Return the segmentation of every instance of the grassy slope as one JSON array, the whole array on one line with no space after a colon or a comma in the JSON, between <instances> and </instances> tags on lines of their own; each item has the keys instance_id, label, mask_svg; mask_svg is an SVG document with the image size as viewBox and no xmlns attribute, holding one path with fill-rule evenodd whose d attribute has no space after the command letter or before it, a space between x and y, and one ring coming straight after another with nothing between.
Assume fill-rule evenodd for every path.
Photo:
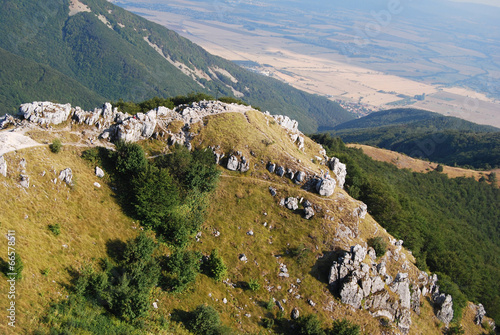
<instances>
[{"instance_id":1,"label":"grassy slope","mask_svg":"<svg viewBox=\"0 0 500 335\"><path fill-rule=\"evenodd\" d=\"M314 312L326 324L330 324L332 318L347 318L361 325L366 334L378 334L382 331L377 320L372 318L366 311L355 311L342 305L328 290L325 276L331 263L328 253L335 248L345 249L355 243L377 235L390 238L370 216L359 222L359 235L352 241L336 240L335 230L339 222L354 228L358 222L350 214L356 204L344 191L339 189L328 200L303 190L288 179L269 174L265 168L268 159L287 166L294 166L298 159L311 171L318 172L323 166L312 163L311 158L318 153L320 147L306 138L306 153L299 152L286 133L268 117L256 112L249 112L246 117L240 114L225 114L208 118L198 138L200 145L221 144L226 154L230 149L243 151L251 160L251 170L244 174L223 170L220 184L214 195L202 233L201 241L191 246L207 255L214 248L218 248L228 267L228 276L232 283L244 283L255 277L263 286L275 286L269 293L264 287L254 292L217 283L204 275L199 275L195 284L186 293L175 295L154 291L160 309L152 312L152 316L190 310L202 303L210 304L220 312L224 323L246 334L263 330L259 324L260 319L270 314L261 305L272 297L286 300L284 317L289 317L292 307L299 307L302 316ZM6 154L10 171L7 179L3 178L1 206L7 210L1 212L2 229L15 229L18 235L19 250L26 264L25 277L18 287L20 293L19 326L26 331L38 328L37 316L46 307L50 298L59 299L66 295L61 283L67 283L69 278L67 270L105 255L105 242L117 238L123 241L135 235L134 224L122 214L105 182L100 181L104 188L96 189L91 184L97 180L91 167L79 157L80 149L67 146L61 154L51 154L46 146ZM295 213L278 205L280 197L297 196L306 198L322 208L311 221L303 219L299 210ZM439 326L429 304L425 300L420 318L412 314L414 325L411 334L439 334ZM23 156L28 163L27 171L34 185L26 192L15 185L18 175L17 164ZM76 186L72 189L61 183L54 185L51 181L54 177L52 170L59 171L68 166L73 169ZM303 244L312 251L299 263L287 255L287 250ZM55 238L45 227L53 222L61 222L62 234ZM291 278L278 278L279 262L286 263ZM388 267L388 272L394 275L403 263L403 258ZM237 260L240 253L245 253L248 259L247 264ZM269 186L275 187L279 194L273 198L269 192ZM46 278L39 272L47 267L51 270ZM181 334L183 329L175 325L172 333ZM315 307L308 305L307 298L317 303ZM214 228L221 232L219 238L213 235ZM0 281L0 290L5 291L5 281ZM479 328L471 326L474 332L479 334ZM245 233L253 229L254 237ZM246 154L253 150L257 157ZM298 287L289 293L292 284ZM48 172L44 177L39 176L42 171ZM295 294L301 294L301 299L295 299ZM0 327L6 327L3 317ZM335 217L333 222L324 216ZM64 249L61 244L67 244L70 248ZM227 304L221 303L223 298L228 300ZM407 259L413 258L406 252Z\"/></svg>"}]
</instances>

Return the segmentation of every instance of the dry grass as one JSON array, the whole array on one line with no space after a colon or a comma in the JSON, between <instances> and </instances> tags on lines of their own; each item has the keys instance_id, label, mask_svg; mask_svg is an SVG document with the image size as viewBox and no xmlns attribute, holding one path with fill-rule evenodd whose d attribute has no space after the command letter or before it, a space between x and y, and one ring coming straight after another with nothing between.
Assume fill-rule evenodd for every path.
<instances>
[{"instance_id":1,"label":"dry grass","mask_svg":"<svg viewBox=\"0 0 500 335\"><path fill-rule=\"evenodd\" d=\"M365 154L376 160L390 163L401 169L409 169L416 172L425 173L436 169L438 163L435 163L412 158L404 154L384 149L358 144L349 144L346 146L362 149ZM478 181L483 176L487 178L488 174L495 172L498 176L500 173L500 169L496 169L489 171L479 171L443 165L443 173L447 174L449 178L466 177L472 177ZM500 180L497 181L497 186L500 186Z\"/></svg>"}]
</instances>

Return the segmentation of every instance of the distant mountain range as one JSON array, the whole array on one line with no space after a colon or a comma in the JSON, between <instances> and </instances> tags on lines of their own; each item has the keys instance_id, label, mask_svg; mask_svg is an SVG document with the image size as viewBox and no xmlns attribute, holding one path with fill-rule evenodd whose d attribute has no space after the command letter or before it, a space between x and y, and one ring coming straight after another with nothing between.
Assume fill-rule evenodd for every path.
<instances>
[{"instance_id":1,"label":"distant mountain range","mask_svg":"<svg viewBox=\"0 0 500 335\"><path fill-rule=\"evenodd\" d=\"M331 134L342 138L345 142L366 144L404 153L412 157L425 159L453 166L456 165L481 169L487 169L500 167L500 129L490 126L479 125L474 123L453 117L444 116L439 114L417 109L392 109L371 114L359 119L346 122L335 127Z\"/></svg>"},{"instance_id":2,"label":"distant mountain range","mask_svg":"<svg viewBox=\"0 0 500 335\"><path fill-rule=\"evenodd\" d=\"M40 99L38 92L44 92L44 98L81 105L86 108L93 108L96 103L118 99L139 101L156 96L167 97L194 92L202 92L217 96L233 96L273 113L285 114L299 121L303 131L310 132L332 129L335 125L353 119L353 115L334 102L293 88L277 80L247 71L232 62L216 57L174 32L131 13L104 0L55 0L48 3L35 3L25 0L1 0L0 25L0 46L2 54L10 52L0 67L0 87L5 87L0 96L0 114L15 112L17 106L21 103Z\"/></svg>"}]
</instances>

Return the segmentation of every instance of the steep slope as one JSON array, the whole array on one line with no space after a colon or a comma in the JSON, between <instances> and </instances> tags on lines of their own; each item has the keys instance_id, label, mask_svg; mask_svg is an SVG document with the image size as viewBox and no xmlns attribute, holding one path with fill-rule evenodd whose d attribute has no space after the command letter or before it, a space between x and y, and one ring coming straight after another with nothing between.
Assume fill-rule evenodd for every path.
<instances>
[{"instance_id":1,"label":"steep slope","mask_svg":"<svg viewBox=\"0 0 500 335\"><path fill-rule=\"evenodd\" d=\"M67 102L87 108L91 108L96 105L104 103L105 99L82 85L75 80L70 78L48 66L42 65L19 56L0 48L0 57L2 60L2 65L0 69L0 115L16 113L19 105L27 101L40 100L49 100L59 102Z\"/></svg>"},{"instance_id":2,"label":"steep slope","mask_svg":"<svg viewBox=\"0 0 500 335\"><path fill-rule=\"evenodd\" d=\"M487 170L500 167L500 129L494 127L475 124L458 118L442 116L438 114L420 110L410 109L394 109L371 114L365 117L338 125L330 134L341 137L346 143L361 143L403 153L415 158L425 159L453 166L461 166Z\"/></svg>"},{"instance_id":3,"label":"steep slope","mask_svg":"<svg viewBox=\"0 0 500 335\"><path fill-rule=\"evenodd\" d=\"M121 188L112 168L104 164L105 178L100 180L94 173L96 161L90 163L79 157L92 137L94 144L111 146L107 140L94 136L110 133L105 129L116 129L112 136L140 140L144 148L156 156L167 157L177 150L166 143L179 143L204 150L207 146L216 153L222 174L217 188L211 196L205 222L196 236L191 236L189 249L207 255L216 247L227 266L227 274L221 283L202 273L183 293L168 292L163 285L152 290L148 301L149 315L132 326L141 333L174 334L187 333L189 312L202 303L213 306L220 314L224 324L242 334L264 331L265 320L273 320L271 327L276 333L291 333L293 325L299 326L302 319L290 320L289 314L296 308L302 317L315 314L324 325L330 326L331 320L345 318L359 325L364 333L441 334L443 325L434 313L429 292L436 293L435 279L416 269L414 257L394 239L368 214L362 203L351 198L340 186L344 177L342 165L338 161L325 157L323 148L298 132L296 123L286 117L274 117L245 107L214 102L201 102L171 110L162 108L134 117L123 115L105 106L92 112L47 103L41 107L37 103L23 106L24 116L30 120L13 120L15 132L21 132L41 142L49 143L55 138L61 138L65 144L59 154L51 153L46 146L9 152L4 155L7 166L6 177L1 176L2 227L15 232L18 251L25 263L24 278L16 283L20 301L17 313L19 330L27 332L37 329L44 333L51 328L55 331L84 332L85 320L95 320L100 325L111 326L105 320L116 319L95 301L79 319L69 317L69 311L59 308L48 309L47 296L63 304L76 294L73 278L85 276L79 264L99 264L96 259L106 254L113 259L125 240L137 234L144 221L131 220L118 211L120 195L112 192ZM379 236L388 246L384 255L367 248L367 239ZM58 178L60 171L69 167L73 170L73 185L68 185ZM158 250L160 256L172 256L178 249L167 243ZM467 318L463 323L472 334L482 331ZM48 229L48 224L60 223L61 233L57 236ZM71 310L79 311L85 300L80 300ZM7 289L6 281L0 281L0 290ZM98 275L93 281L106 285ZM260 284L254 291L248 283ZM2 321L2 330L12 330ZM337 184L336 188L327 190L328 184ZM304 216L311 211L314 215L307 220ZM359 286L353 279L360 275ZM378 283L366 291L372 281ZM3 309L9 301L0 301ZM475 314L476 306L472 306L470 313ZM328 170L333 179L325 177ZM120 120L117 126L110 120ZM324 197L316 191L327 192ZM103 268L112 267L108 261Z\"/></svg>"},{"instance_id":4,"label":"steep slope","mask_svg":"<svg viewBox=\"0 0 500 335\"><path fill-rule=\"evenodd\" d=\"M0 35L0 46L12 53L51 67L76 80L86 87L109 100L142 100L156 96L165 97L197 91L208 93L214 96L235 96L249 103L275 113L282 113L299 120L304 131L314 132L320 129L331 129L334 125L354 118L351 114L330 100L300 91L276 80L249 72L226 60L208 54L205 50L167 29L128 12L104 0L54 0L50 4L38 3L34 5L28 1L1 0L0 4L4 9L0 14L0 31L7 32Z\"/></svg>"}]
</instances>

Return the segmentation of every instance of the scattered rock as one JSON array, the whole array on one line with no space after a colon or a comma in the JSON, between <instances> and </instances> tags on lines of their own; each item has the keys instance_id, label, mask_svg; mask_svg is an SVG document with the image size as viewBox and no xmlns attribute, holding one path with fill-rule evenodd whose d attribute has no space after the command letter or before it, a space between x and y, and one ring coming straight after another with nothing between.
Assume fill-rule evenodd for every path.
<instances>
[{"instance_id":1,"label":"scattered rock","mask_svg":"<svg viewBox=\"0 0 500 335\"><path fill-rule=\"evenodd\" d=\"M270 173L274 173L275 172L276 164L270 162L267 164L267 168Z\"/></svg>"},{"instance_id":2,"label":"scattered rock","mask_svg":"<svg viewBox=\"0 0 500 335\"><path fill-rule=\"evenodd\" d=\"M331 196L334 192L336 184L335 180L330 178L325 178L327 179L321 179L316 185L316 189L319 194L327 197Z\"/></svg>"},{"instance_id":3,"label":"scattered rock","mask_svg":"<svg viewBox=\"0 0 500 335\"><path fill-rule=\"evenodd\" d=\"M247 235L252 236L254 235L254 232L251 230L247 232Z\"/></svg>"},{"instance_id":4,"label":"scattered rock","mask_svg":"<svg viewBox=\"0 0 500 335\"><path fill-rule=\"evenodd\" d=\"M155 309L159 309L158 308L157 302L153 302L153 304L152 304Z\"/></svg>"},{"instance_id":5,"label":"scattered rock","mask_svg":"<svg viewBox=\"0 0 500 335\"><path fill-rule=\"evenodd\" d=\"M239 256L239 260L245 262L247 262L247 258L245 254L240 254Z\"/></svg>"},{"instance_id":6,"label":"scattered rock","mask_svg":"<svg viewBox=\"0 0 500 335\"><path fill-rule=\"evenodd\" d=\"M272 196L275 196L277 194L276 189L270 186L269 189L270 192Z\"/></svg>"},{"instance_id":7,"label":"scattered rock","mask_svg":"<svg viewBox=\"0 0 500 335\"><path fill-rule=\"evenodd\" d=\"M298 171L295 176L295 182L298 183L302 183L305 179L306 175L305 172L301 171Z\"/></svg>"},{"instance_id":8,"label":"scattered rock","mask_svg":"<svg viewBox=\"0 0 500 335\"><path fill-rule=\"evenodd\" d=\"M309 305L313 307L316 306L316 302L315 304L311 299L308 299L307 301Z\"/></svg>"},{"instance_id":9,"label":"scattered rock","mask_svg":"<svg viewBox=\"0 0 500 335\"><path fill-rule=\"evenodd\" d=\"M298 308L294 308L291 313L291 316L292 320L297 320L299 318L300 314Z\"/></svg>"},{"instance_id":10,"label":"scattered rock","mask_svg":"<svg viewBox=\"0 0 500 335\"><path fill-rule=\"evenodd\" d=\"M354 215L358 217L359 218L364 219L367 213L367 205L361 202L358 207L354 210Z\"/></svg>"},{"instance_id":11,"label":"scattered rock","mask_svg":"<svg viewBox=\"0 0 500 335\"><path fill-rule=\"evenodd\" d=\"M26 158L22 158L19 164L22 169L24 170L26 169L27 163L25 159Z\"/></svg>"},{"instance_id":12,"label":"scattered rock","mask_svg":"<svg viewBox=\"0 0 500 335\"><path fill-rule=\"evenodd\" d=\"M275 169L276 174L280 177L284 177L283 176L285 172L284 168L281 166L277 166L276 171Z\"/></svg>"},{"instance_id":13,"label":"scattered rock","mask_svg":"<svg viewBox=\"0 0 500 335\"><path fill-rule=\"evenodd\" d=\"M94 184L93 185L98 188L101 188L101 186L98 182L94 182Z\"/></svg>"},{"instance_id":14,"label":"scattered rock","mask_svg":"<svg viewBox=\"0 0 500 335\"><path fill-rule=\"evenodd\" d=\"M275 302L279 309L279 310L283 312L284 311L284 307L282 305L279 300L275 300L277 301Z\"/></svg>"},{"instance_id":15,"label":"scattered rock","mask_svg":"<svg viewBox=\"0 0 500 335\"><path fill-rule=\"evenodd\" d=\"M305 207L304 212L304 218L309 220L310 219L315 215L315 213L312 207L308 206L310 207Z\"/></svg>"},{"instance_id":16,"label":"scattered rock","mask_svg":"<svg viewBox=\"0 0 500 335\"><path fill-rule=\"evenodd\" d=\"M63 170L62 170L59 175L59 180L66 182L67 185L72 185L72 179L73 177L71 168L67 168Z\"/></svg>"},{"instance_id":17,"label":"scattered rock","mask_svg":"<svg viewBox=\"0 0 500 335\"><path fill-rule=\"evenodd\" d=\"M228 302L226 298L223 298L222 302L225 304L227 304L227 302Z\"/></svg>"},{"instance_id":18,"label":"scattered rock","mask_svg":"<svg viewBox=\"0 0 500 335\"><path fill-rule=\"evenodd\" d=\"M104 173L104 172L100 167L96 166L95 171L96 176L99 178L103 178L105 174Z\"/></svg>"},{"instance_id":19,"label":"scattered rock","mask_svg":"<svg viewBox=\"0 0 500 335\"><path fill-rule=\"evenodd\" d=\"M23 187L25 188L29 188L30 184L30 180L28 175L21 174L20 176L20 180L19 184Z\"/></svg>"},{"instance_id":20,"label":"scattered rock","mask_svg":"<svg viewBox=\"0 0 500 335\"><path fill-rule=\"evenodd\" d=\"M286 199L285 204L288 209L293 210L297 210L298 208L298 202L297 198L291 197L290 197Z\"/></svg>"}]
</instances>

